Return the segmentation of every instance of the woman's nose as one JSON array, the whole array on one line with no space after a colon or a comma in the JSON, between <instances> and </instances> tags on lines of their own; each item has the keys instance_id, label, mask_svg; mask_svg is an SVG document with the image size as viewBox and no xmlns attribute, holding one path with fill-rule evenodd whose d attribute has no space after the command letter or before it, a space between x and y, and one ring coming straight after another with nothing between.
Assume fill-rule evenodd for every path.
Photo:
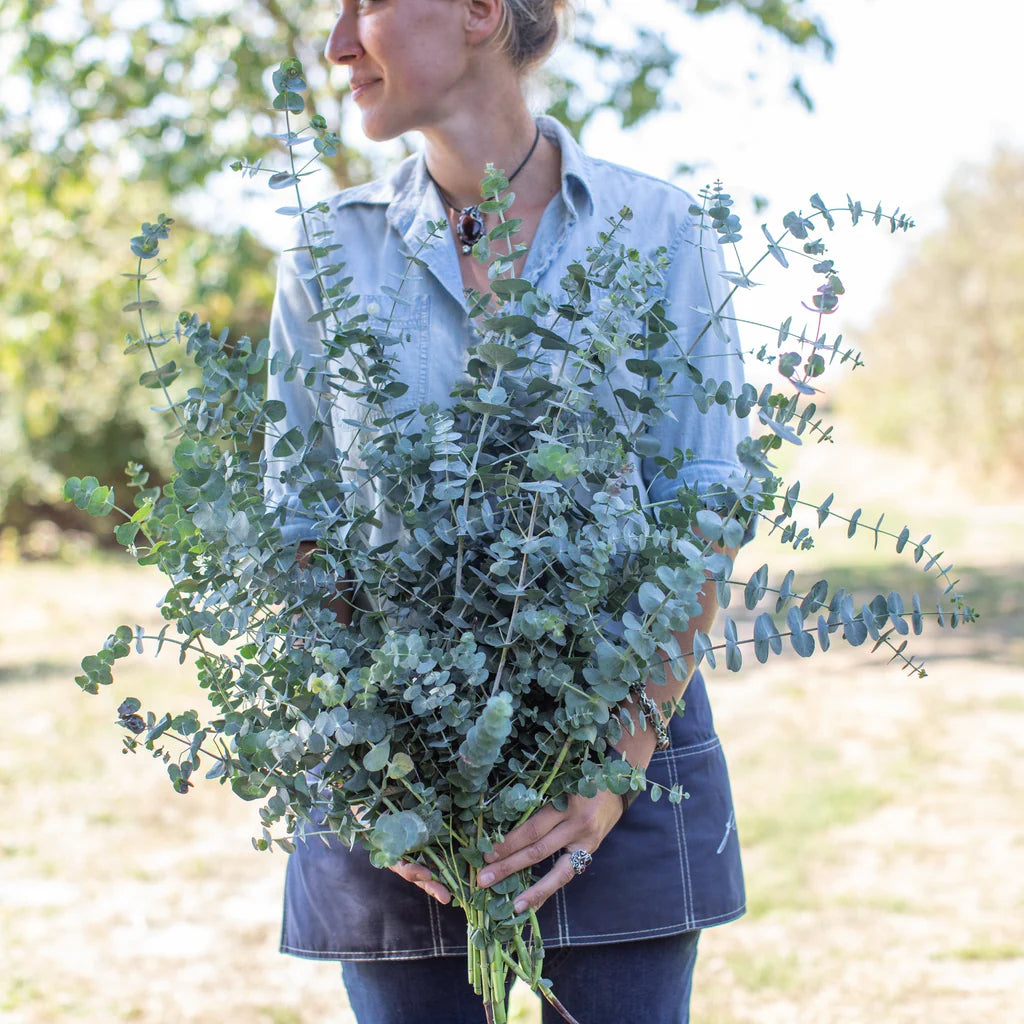
<instances>
[{"instance_id":1,"label":"woman's nose","mask_svg":"<svg viewBox=\"0 0 1024 1024\"><path fill-rule=\"evenodd\" d=\"M358 19L354 10L350 7L340 14L328 38L325 48L325 58L329 63L337 65L347 65L362 55L363 51L358 34Z\"/></svg>"}]
</instances>

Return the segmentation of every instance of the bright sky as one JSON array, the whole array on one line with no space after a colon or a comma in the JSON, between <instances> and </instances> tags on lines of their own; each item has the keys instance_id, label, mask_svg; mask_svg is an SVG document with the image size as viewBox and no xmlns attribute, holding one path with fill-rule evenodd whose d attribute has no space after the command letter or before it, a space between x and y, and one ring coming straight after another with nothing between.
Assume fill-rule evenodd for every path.
<instances>
[{"instance_id":1,"label":"bright sky","mask_svg":"<svg viewBox=\"0 0 1024 1024\"><path fill-rule=\"evenodd\" d=\"M810 6L821 13L837 46L833 64L797 54L784 45L771 44L749 18L733 14L706 19L697 39L675 39L687 57L669 91L680 110L638 130L628 145L630 162L666 177L679 162L709 162L683 183L693 190L719 175L737 196L758 192L772 201L760 218L742 204L747 240L757 239L761 220L777 223L789 208L804 206L815 190L832 206L844 202L847 191L872 209L877 202L911 213L919 227L894 237L867 226L838 233L831 249L849 293L836 320L840 329L867 322L900 264L943 222L943 198L965 165L985 163L999 146L1024 150L1022 39L1024 35L1024 8L1004 0L819 0ZM817 107L811 115L797 102L779 100L794 72L799 72ZM622 160L622 138L596 134L587 142L593 153ZM761 71L760 83L752 89L738 72L751 64Z\"/></svg>"}]
</instances>

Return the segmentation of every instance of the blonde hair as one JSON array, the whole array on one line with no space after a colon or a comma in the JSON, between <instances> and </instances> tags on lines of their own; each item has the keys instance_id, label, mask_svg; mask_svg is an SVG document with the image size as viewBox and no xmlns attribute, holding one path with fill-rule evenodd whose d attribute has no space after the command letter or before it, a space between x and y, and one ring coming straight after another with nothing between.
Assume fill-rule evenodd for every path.
<instances>
[{"instance_id":1,"label":"blonde hair","mask_svg":"<svg viewBox=\"0 0 1024 1024\"><path fill-rule=\"evenodd\" d=\"M571 10L571 0L503 0L504 10L502 24L496 36L497 45L507 54L518 71L524 72L542 63L554 47L558 40L561 24Z\"/></svg>"}]
</instances>

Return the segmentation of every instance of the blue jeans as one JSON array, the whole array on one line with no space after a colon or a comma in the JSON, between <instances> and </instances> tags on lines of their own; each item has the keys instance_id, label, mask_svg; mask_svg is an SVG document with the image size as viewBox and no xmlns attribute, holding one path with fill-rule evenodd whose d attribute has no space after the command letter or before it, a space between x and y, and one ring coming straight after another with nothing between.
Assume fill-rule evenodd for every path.
<instances>
[{"instance_id":1,"label":"blue jeans","mask_svg":"<svg viewBox=\"0 0 1024 1024\"><path fill-rule=\"evenodd\" d=\"M580 1024L621 1024L637 1020L649 1024L688 1024L691 985L700 931L694 931L673 936L629 942L550 949L545 957L544 976L552 981L554 993ZM484 1024L482 1004L468 983L466 958L456 956L415 960L345 961L341 968L351 1007L359 1024ZM543 1024L559 1024L561 1017L543 1001Z\"/></svg>"}]
</instances>

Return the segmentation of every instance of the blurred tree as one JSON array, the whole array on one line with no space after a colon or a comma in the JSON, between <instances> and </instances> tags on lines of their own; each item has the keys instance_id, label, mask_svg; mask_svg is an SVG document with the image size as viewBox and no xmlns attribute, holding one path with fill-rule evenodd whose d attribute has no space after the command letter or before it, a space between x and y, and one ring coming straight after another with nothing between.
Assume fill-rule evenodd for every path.
<instances>
[{"instance_id":1,"label":"blurred tree","mask_svg":"<svg viewBox=\"0 0 1024 1024\"><path fill-rule=\"evenodd\" d=\"M144 362L123 356L124 333L134 325L120 309L131 297L131 282L120 275L133 269L127 245L130 226L155 217L168 198L158 185L141 182L126 192L115 174L93 176L55 171L49 159L33 153L4 154L0 145L0 235L8 241L0 261L0 521L24 530L38 516L63 519L60 489L67 474L91 474L113 483L123 481L123 468L130 458L161 468L162 425L149 409L160 397L136 386ZM161 290L171 311L190 303L204 318L264 336L273 286L267 271L273 255L245 232L219 241L182 224Z\"/></svg>"},{"instance_id":2,"label":"blurred tree","mask_svg":"<svg viewBox=\"0 0 1024 1024\"><path fill-rule=\"evenodd\" d=\"M265 78L284 56L298 56L307 66L313 109L338 126L346 76L331 78L318 52L331 26L335 5L311 0L6 0L0 4L0 77L5 83L0 115L0 231L13 242L0 255L0 520L21 529L38 517L64 518L60 484L69 472L116 482L128 457L159 468L161 450L148 399L134 384L140 368L122 356L119 340L132 325L120 309L129 298L127 238L161 210L181 220L198 220L197 192L238 155L259 160L274 146ZM613 109L627 127L659 109L663 84L679 58L663 41L664 15L703 16L727 9L745 12L770 34L800 48L832 56L832 40L805 0L652 0L630 12L609 0L594 0L609 18L581 12L566 66L572 77L549 76L539 83L550 109L579 133L598 110ZM168 273L179 295L167 304L190 303L205 318L263 336L272 289L271 256L244 232L215 240L207 233L178 230ZM365 179L372 171L367 156L345 142L332 168L338 186Z\"/></svg>"},{"instance_id":3,"label":"blurred tree","mask_svg":"<svg viewBox=\"0 0 1024 1024\"><path fill-rule=\"evenodd\" d=\"M50 152L66 167L122 147L122 169L166 182L173 192L200 183L242 150L254 160L273 142L264 138L271 130L264 76L286 56L298 56L307 70L313 112L320 112L335 128L347 76L336 76L332 85L319 52L333 22L336 5L313 0L132 0L8 0L0 13L0 35L10 56L9 73L24 86L21 104L9 104L0 117L0 134L14 149L31 147ZM624 14L609 0L600 1L620 18L602 19L581 11L569 60L573 77L550 76L544 81L550 108L578 132L600 109L612 109L628 127L657 109L662 101L661 88L679 57L663 39L665 13L703 16L729 9L746 12L774 36L831 57L833 43L821 21L807 10L807 0L649 0ZM366 178L366 158L350 146L332 166L340 187ZM801 82L793 79L794 92L804 98Z\"/></svg>"},{"instance_id":4,"label":"blurred tree","mask_svg":"<svg viewBox=\"0 0 1024 1024\"><path fill-rule=\"evenodd\" d=\"M866 359L873 370L869 383L854 374L838 395L838 405L857 420L873 439L930 455L970 476L992 497L1024 486L1024 177L1024 154L1001 152L987 168L962 173L945 198L948 221L943 229L924 241L916 257L895 282L886 306L862 340Z\"/></svg>"}]
</instances>

